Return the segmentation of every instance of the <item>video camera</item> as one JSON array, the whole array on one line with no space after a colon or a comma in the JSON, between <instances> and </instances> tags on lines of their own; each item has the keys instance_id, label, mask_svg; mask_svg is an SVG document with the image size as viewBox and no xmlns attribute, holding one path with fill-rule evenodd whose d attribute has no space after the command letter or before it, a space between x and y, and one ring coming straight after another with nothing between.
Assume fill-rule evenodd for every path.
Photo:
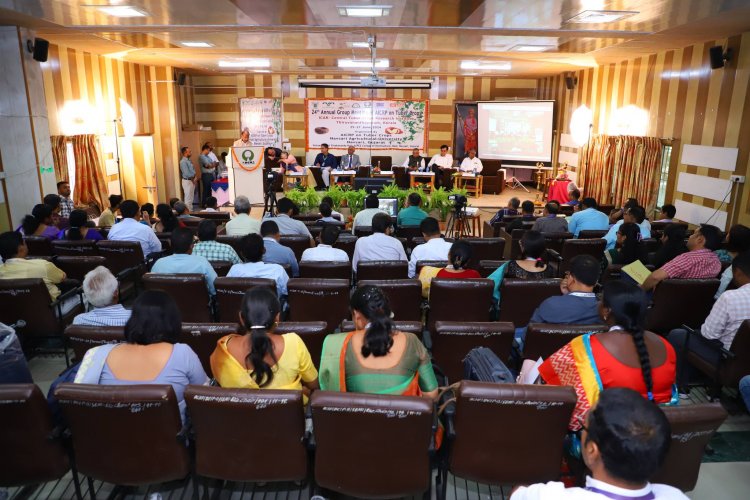
<instances>
[{"instance_id":1,"label":"video camera","mask_svg":"<svg viewBox=\"0 0 750 500\"><path fill-rule=\"evenodd\" d=\"M466 196L459 194L449 195L448 199L453 202L455 211L458 212L462 211L466 206L468 201Z\"/></svg>"}]
</instances>

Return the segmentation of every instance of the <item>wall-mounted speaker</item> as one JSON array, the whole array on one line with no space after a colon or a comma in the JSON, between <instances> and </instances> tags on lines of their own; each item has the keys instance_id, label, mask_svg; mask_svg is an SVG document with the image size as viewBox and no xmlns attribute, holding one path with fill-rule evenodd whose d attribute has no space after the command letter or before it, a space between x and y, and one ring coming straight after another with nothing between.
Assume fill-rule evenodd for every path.
<instances>
[{"instance_id":1,"label":"wall-mounted speaker","mask_svg":"<svg viewBox=\"0 0 750 500\"><path fill-rule=\"evenodd\" d=\"M566 89L571 90L575 89L575 88L577 84L577 78L574 76L567 76L566 75L565 80Z\"/></svg>"},{"instance_id":2,"label":"wall-mounted speaker","mask_svg":"<svg viewBox=\"0 0 750 500\"><path fill-rule=\"evenodd\" d=\"M177 77L176 80L178 85L180 86L184 86L186 81L186 74L184 73L177 73Z\"/></svg>"},{"instance_id":3,"label":"wall-mounted speaker","mask_svg":"<svg viewBox=\"0 0 750 500\"><path fill-rule=\"evenodd\" d=\"M33 59L40 62L46 62L48 58L49 43L47 40L40 38L35 38L33 42L31 40L27 40L27 47L28 51L32 54Z\"/></svg>"},{"instance_id":4,"label":"wall-mounted speaker","mask_svg":"<svg viewBox=\"0 0 750 500\"><path fill-rule=\"evenodd\" d=\"M731 61L732 55L732 48L727 48L725 52L721 46L713 46L709 50L710 65L711 69L717 69L721 68L725 66L725 62Z\"/></svg>"}]
</instances>

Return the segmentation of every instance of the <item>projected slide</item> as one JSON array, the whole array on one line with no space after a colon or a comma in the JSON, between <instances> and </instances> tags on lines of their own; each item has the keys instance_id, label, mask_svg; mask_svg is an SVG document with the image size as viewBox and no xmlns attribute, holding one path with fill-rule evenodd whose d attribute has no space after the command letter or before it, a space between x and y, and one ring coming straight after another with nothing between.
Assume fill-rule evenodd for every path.
<instances>
[{"instance_id":1,"label":"projected slide","mask_svg":"<svg viewBox=\"0 0 750 500\"><path fill-rule=\"evenodd\" d=\"M518 101L516 102L478 102L478 109L478 154L481 158L538 162L551 162L553 126L553 101Z\"/></svg>"}]
</instances>

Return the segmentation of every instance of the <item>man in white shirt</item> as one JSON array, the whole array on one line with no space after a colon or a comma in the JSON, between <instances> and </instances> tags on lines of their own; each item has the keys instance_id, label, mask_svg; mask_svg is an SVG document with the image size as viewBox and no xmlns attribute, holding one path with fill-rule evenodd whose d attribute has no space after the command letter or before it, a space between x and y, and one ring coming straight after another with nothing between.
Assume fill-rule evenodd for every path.
<instances>
[{"instance_id":1,"label":"man in white shirt","mask_svg":"<svg viewBox=\"0 0 750 500\"><path fill-rule=\"evenodd\" d=\"M374 216L379 213L385 213L383 210L379 209L379 200L376 194L369 194L365 200L365 208L357 213L352 224L352 234L355 234L355 227L367 227L372 225L372 221Z\"/></svg>"},{"instance_id":2,"label":"man in white shirt","mask_svg":"<svg viewBox=\"0 0 750 500\"><path fill-rule=\"evenodd\" d=\"M240 195L235 198L234 205L234 210L237 215L233 219L226 223L226 234L229 236L242 236L253 233L260 234L260 221L250 217L251 204L246 196Z\"/></svg>"},{"instance_id":3,"label":"man in white shirt","mask_svg":"<svg viewBox=\"0 0 750 500\"><path fill-rule=\"evenodd\" d=\"M336 248L332 246L336 241L340 233L340 229L334 225L326 225L319 236L320 242L316 247L306 249L301 256L300 262L322 261L327 262L349 262L348 254L343 250Z\"/></svg>"},{"instance_id":4,"label":"man in white shirt","mask_svg":"<svg viewBox=\"0 0 750 500\"><path fill-rule=\"evenodd\" d=\"M407 167L410 171L423 171L427 170L425 160L420 154L419 148L414 148L411 155L407 156L402 165L403 167Z\"/></svg>"},{"instance_id":5,"label":"man in white shirt","mask_svg":"<svg viewBox=\"0 0 750 500\"><path fill-rule=\"evenodd\" d=\"M131 312L118 303L119 295L119 283L113 274L105 266L99 266L85 274L82 286L86 301L95 308L91 311L79 314L73 320L73 325L100 326L124 326L130 318Z\"/></svg>"},{"instance_id":6,"label":"man in white shirt","mask_svg":"<svg viewBox=\"0 0 750 500\"><path fill-rule=\"evenodd\" d=\"M435 174L434 184L436 188L440 187L444 170L452 170L453 166L453 159L452 155L448 153L449 149L448 145L443 144L440 148L440 153L433 156L428 165L428 169L430 168ZM452 180L448 186L444 187L449 190L452 186Z\"/></svg>"},{"instance_id":7,"label":"man in white shirt","mask_svg":"<svg viewBox=\"0 0 750 500\"><path fill-rule=\"evenodd\" d=\"M452 244L446 241L441 235L438 220L432 217L426 217L420 224L420 230L425 240L425 244L417 245L412 251L408 267L408 274L409 278L416 278L416 262L430 260L448 260L448 254Z\"/></svg>"},{"instance_id":8,"label":"man in white shirt","mask_svg":"<svg viewBox=\"0 0 750 500\"><path fill-rule=\"evenodd\" d=\"M253 145L249 138L250 133L248 128L243 128L241 132L240 138L233 143L233 147L252 147Z\"/></svg>"},{"instance_id":9,"label":"man in white shirt","mask_svg":"<svg viewBox=\"0 0 750 500\"><path fill-rule=\"evenodd\" d=\"M139 204L133 200L126 200L121 203L119 208L123 219L118 223L112 226L108 234L108 239L114 241L136 241L141 245L143 252L145 258L153 253L162 251L162 246L151 227L140 223L138 220L140 216Z\"/></svg>"},{"instance_id":10,"label":"man in white shirt","mask_svg":"<svg viewBox=\"0 0 750 500\"><path fill-rule=\"evenodd\" d=\"M287 274L283 267L277 264L262 262L262 258L265 251L263 238L258 234L251 234L244 237L241 242L242 253L248 262L233 265L228 272L227 277L237 277L266 278L273 279L276 283L277 295L281 298L287 295L287 284L289 279Z\"/></svg>"},{"instance_id":11,"label":"man in white shirt","mask_svg":"<svg viewBox=\"0 0 750 500\"><path fill-rule=\"evenodd\" d=\"M476 155L476 150L470 149L468 152L468 156L464 158L460 166L460 171L468 173L476 173L478 174L482 172L483 166L481 161Z\"/></svg>"},{"instance_id":12,"label":"man in white shirt","mask_svg":"<svg viewBox=\"0 0 750 500\"><path fill-rule=\"evenodd\" d=\"M562 482L550 482L518 487L512 492L510 500L605 500L609 499L628 500L685 500L689 499L679 490L669 485L649 483L649 479L660 467L668 451L671 440L671 427L662 410L633 390L624 388L612 388L603 391L596 405L589 411L581 435L581 450L583 461L592 474L586 478L586 487L566 488Z\"/></svg>"},{"instance_id":13,"label":"man in white shirt","mask_svg":"<svg viewBox=\"0 0 750 500\"><path fill-rule=\"evenodd\" d=\"M355 272L360 261L388 260L402 260L406 262L407 258L402 243L397 239L391 236L394 231L392 219L387 213L378 213L373 217L372 222L373 235L359 238L356 243L352 261L352 266Z\"/></svg>"}]
</instances>

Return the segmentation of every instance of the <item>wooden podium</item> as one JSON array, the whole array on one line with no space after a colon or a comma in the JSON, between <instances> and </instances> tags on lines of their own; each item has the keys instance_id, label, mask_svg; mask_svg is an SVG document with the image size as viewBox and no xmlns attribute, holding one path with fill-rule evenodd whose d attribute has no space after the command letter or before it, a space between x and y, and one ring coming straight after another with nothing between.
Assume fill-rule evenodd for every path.
<instances>
[{"instance_id":1,"label":"wooden podium","mask_svg":"<svg viewBox=\"0 0 750 500\"><path fill-rule=\"evenodd\" d=\"M230 150L231 165L229 179L230 184L229 191L232 196L232 202L234 202L234 197L242 195L247 196L251 204L255 205L258 204L262 205L264 198L263 185L264 147L232 147Z\"/></svg>"}]
</instances>

